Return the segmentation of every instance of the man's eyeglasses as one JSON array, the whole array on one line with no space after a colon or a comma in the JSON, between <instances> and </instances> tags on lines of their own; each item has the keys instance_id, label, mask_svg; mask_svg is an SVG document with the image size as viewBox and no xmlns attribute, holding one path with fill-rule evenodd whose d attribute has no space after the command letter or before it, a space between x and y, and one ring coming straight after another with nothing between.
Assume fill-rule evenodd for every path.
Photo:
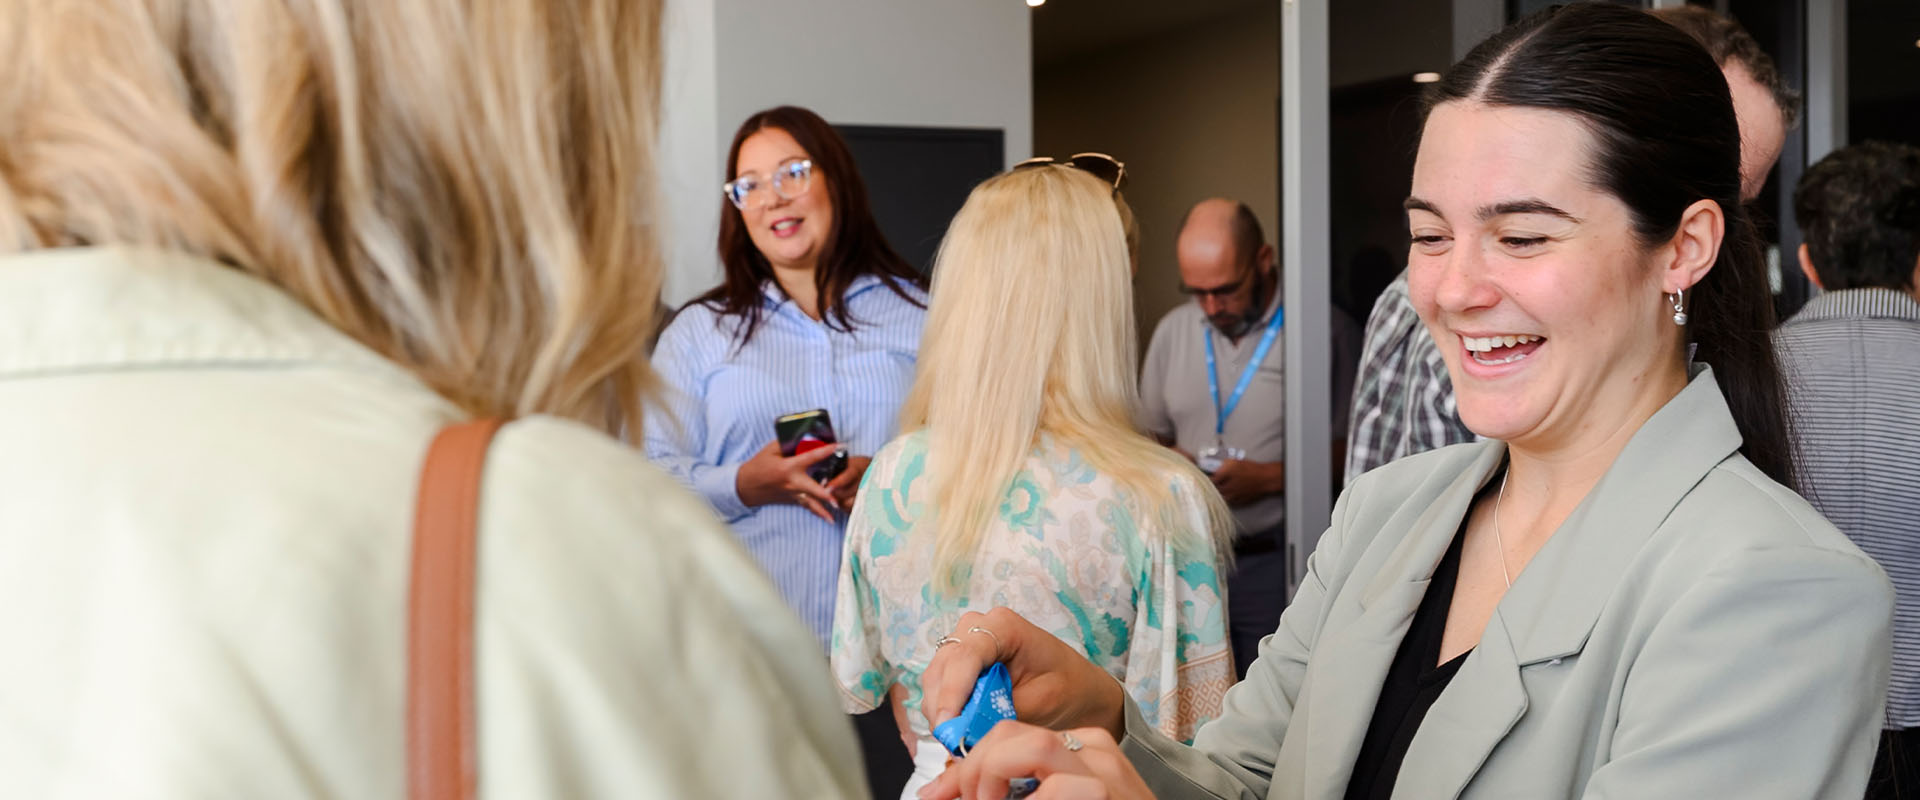
<instances>
[{"instance_id":1,"label":"man's eyeglasses","mask_svg":"<svg viewBox=\"0 0 1920 800\"><path fill-rule=\"evenodd\" d=\"M810 188L813 165L810 159L795 159L784 162L778 166L770 177L764 179L756 173L745 174L723 185L723 194L737 208L744 211L752 195L763 188L771 189L779 198L790 200L804 195Z\"/></svg>"},{"instance_id":2,"label":"man's eyeglasses","mask_svg":"<svg viewBox=\"0 0 1920 800\"><path fill-rule=\"evenodd\" d=\"M1037 157L1028 159L1015 165L1014 170L1044 165L1057 164L1083 170L1110 184L1116 193L1123 188L1127 176L1124 164L1113 157L1102 153L1087 152L1076 154L1063 161L1058 161L1050 157Z\"/></svg>"},{"instance_id":3,"label":"man's eyeglasses","mask_svg":"<svg viewBox=\"0 0 1920 800\"><path fill-rule=\"evenodd\" d=\"M1220 286L1211 288L1198 288L1181 284L1179 291L1184 295L1203 299L1209 297L1217 299L1224 299L1237 293L1247 283L1247 277L1242 278Z\"/></svg>"}]
</instances>

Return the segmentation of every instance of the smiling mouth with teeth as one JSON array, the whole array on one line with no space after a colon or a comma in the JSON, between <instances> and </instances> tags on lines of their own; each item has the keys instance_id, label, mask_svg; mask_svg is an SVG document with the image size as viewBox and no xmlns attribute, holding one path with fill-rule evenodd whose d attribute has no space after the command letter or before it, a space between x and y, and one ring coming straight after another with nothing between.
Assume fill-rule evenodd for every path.
<instances>
[{"instance_id":1,"label":"smiling mouth with teeth","mask_svg":"<svg viewBox=\"0 0 1920 800\"><path fill-rule=\"evenodd\" d=\"M1531 355L1545 337L1521 334L1481 337L1460 336L1463 345L1475 362L1484 365L1499 365L1517 362Z\"/></svg>"}]
</instances>

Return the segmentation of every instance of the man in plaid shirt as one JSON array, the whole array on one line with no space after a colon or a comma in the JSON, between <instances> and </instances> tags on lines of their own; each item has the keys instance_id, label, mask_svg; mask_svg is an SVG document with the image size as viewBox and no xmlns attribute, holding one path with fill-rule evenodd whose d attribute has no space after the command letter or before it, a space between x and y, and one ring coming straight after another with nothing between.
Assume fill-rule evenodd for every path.
<instances>
[{"instance_id":1,"label":"man in plaid shirt","mask_svg":"<svg viewBox=\"0 0 1920 800\"><path fill-rule=\"evenodd\" d=\"M1351 411L1345 480L1349 484L1363 472L1402 457L1456 443L1473 441L1476 437L1459 419L1446 363L1409 300L1407 276L1404 271L1381 294L1369 316Z\"/></svg>"},{"instance_id":2,"label":"man in plaid shirt","mask_svg":"<svg viewBox=\"0 0 1920 800\"><path fill-rule=\"evenodd\" d=\"M1362 473L1402 457L1478 438L1460 420L1444 358L1409 300L1407 273L1403 273L1381 293L1368 320L1351 411L1345 480L1349 485ZM1742 196L1748 202L1759 194L1784 145L1785 133L1797 116L1797 95L1782 79L1771 60L1754 39L1730 19L1695 5L1650 12L1697 39L1725 72L1742 131Z\"/></svg>"}]
</instances>

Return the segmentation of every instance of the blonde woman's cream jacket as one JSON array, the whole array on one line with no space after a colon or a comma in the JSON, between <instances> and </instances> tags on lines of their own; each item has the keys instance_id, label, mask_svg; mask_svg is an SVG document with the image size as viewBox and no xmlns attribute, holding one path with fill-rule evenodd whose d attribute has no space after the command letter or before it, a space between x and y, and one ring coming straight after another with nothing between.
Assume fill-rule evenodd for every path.
<instances>
[{"instance_id":1,"label":"blonde woman's cream jacket","mask_svg":"<svg viewBox=\"0 0 1920 800\"><path fill-rule=\"evenodd\" d=\"M330 327L273 286L212 262L140 249L79 249L0 257L0 763L0 798L374 799L403 797L404 625L414 493L427 443L459 413L413 377ZM817 644L702 503L630 449L583 426L533 417L508 425L494 442L482 486L476 623L480 784L482 798L863 797L857 752Z\"/></svg>"}]
</instances>

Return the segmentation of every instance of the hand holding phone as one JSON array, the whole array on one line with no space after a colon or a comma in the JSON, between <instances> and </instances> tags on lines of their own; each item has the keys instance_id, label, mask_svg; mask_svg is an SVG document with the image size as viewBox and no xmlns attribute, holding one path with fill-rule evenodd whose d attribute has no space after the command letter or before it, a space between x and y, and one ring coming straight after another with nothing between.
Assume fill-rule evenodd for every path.
<instances>
[{"instance_id":1,"label":"hand holding phone","mask_svg":"<svg viewBox=\"0 0 1920 800\"><path fill-rule=\"evenodd\" d=\"M779 442L770 442L752 457L738 466L735 476L735 487L739 500L748 507L757 507L773 504L799 505L827 522L835 522L833 512L841 508L830 486L822 484L807 472L816 465L834 454L831 448L817 448L795 456L783 456Z\"/></svg>"}]
</instances>

